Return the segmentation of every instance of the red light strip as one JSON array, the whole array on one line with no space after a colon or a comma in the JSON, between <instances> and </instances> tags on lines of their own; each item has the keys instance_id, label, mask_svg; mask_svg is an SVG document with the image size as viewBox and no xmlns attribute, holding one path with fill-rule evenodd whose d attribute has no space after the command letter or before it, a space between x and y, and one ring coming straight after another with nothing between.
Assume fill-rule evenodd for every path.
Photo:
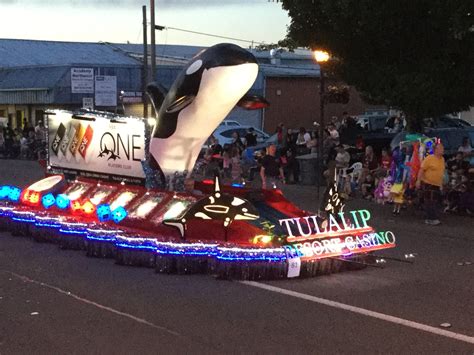
<instances>
[{"instance_id":1,"label":"red light strip","mask_svg":"<svg viewBox=\"0 0 474 355\"><path fill-rule=\"evenodd\" d=\"M349 253L353 254L357 254L379 250L393 248L397 245L394 243L388 243L382 245L363 248L361 248L353 250L348 249L346 252ZM305 257L307 256L302 256L300 257L302 261L316 260L337 256L341 256L345 254L345 252L334 252L333 253L329 253L321 255L315 256Z\"/></svg>"},{"instance_id":2,"label":"red light strip","mask_svg":"<svg viewBox=\"0 0 474 355\"><path fill-rule=\"evenodd\" d=\"M291 236L287 237L287 242L298 242L311 240L324 238L331 237L344 236L348 236L360 234L373 232L373 227L363 227L365 228L352 229L340 231L332 231L323 233L313 234L309 236L304 237L300 236Z\"/></svg>"}]
</instances>

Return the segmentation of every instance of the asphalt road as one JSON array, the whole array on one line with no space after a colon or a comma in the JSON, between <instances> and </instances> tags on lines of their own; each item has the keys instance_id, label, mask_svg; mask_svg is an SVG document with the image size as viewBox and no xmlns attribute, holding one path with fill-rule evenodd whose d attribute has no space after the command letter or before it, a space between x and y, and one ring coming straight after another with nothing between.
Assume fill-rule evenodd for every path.
<instances>
[{"instance_id":1,"label":"asphalt road","mask_svg":"<svg viewBox=\"0 0 474 355\"><path fill-rule=\"evenodd\" d=\"M55 245L37 243L30 239L0 232L0 354L40 354L75 353L79 354L216 353L399 353L474 354L474 263L474 245L473 220L467 217L445 216L441 226L426 226L421 223L421 212L410 210L395 218L391 216L389 207L356 200L349 203L354 208L365 207L372 211L372 226L395 232L398 247L382 255L402 258L405 253L417 253L414 264L389 261L383 269L373 268L315 278L259 283L220 281L208 276L193 275L187 276L155 274L152 269L117 266L111 260L88 258L81 252L59 250ZM0 164L0 184L13 183L23 185L41 178L41 171L34 163L2 160ZM304 209L315 209L314 187L288 186L285 193ZM441 323L450 323L450 328L441 327Z\"/></svg>"}]
</instances>

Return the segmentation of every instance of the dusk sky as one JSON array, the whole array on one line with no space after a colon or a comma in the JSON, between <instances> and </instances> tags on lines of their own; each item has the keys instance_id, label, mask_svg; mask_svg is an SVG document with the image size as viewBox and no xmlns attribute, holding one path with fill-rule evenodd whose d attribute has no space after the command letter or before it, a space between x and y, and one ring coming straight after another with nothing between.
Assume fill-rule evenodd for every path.
<instances>
[{"instance_id":1,"label":"dusk sky","mask_svg":"<svg viewBox=\"0 0 474 355\"><path fill-rule=\"evenodd\" d=\"M0 0L0 12L2 16L0 23L0 38L8 38L96 42L100 41L142 43L142 5L149 5L149 0L73 0L69 1L53 0ZM220 0L156 0L156 24L259 42L272 43L284 38L289 20L287 14L278 3L265 0ZM210 45L228 40L220 39L171 30L157 31L157 43L200 45ZM243 42L234 42L246 48L250 44Z\"/></svg>"}]
</instances>

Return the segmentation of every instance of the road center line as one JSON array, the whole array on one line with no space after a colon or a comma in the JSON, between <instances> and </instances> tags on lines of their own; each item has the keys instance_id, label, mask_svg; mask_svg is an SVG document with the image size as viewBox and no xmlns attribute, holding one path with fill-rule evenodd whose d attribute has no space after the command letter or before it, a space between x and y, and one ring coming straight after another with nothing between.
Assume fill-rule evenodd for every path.
<instances>
[{"instance_id":1,"label":"road center line","mask_svg":"<svg viewBox=\"0 0 474 355\"><path fill-rule=\"evenodd\" d=\"M389 322L420 330L453 339L471 344L474 344L474 337L469 336L441 329L427 325L404 319L369 310L322 298L301 293L253 281L240 281L240 283L250 286L282 294L317 303L331 307L340 309Z\"/></svg>"},{"instance_id":2,"label":"road center line","mask_svg":"<svg viewBox=\"0 0 474 355\"><path fill-rule=\"evenodd\" d=\"M107 306L102 305L93 301L83 298L72 293L61 289L55 286L50 285L43 282L37 281L16 273L10 271L2 270L3 272L8 273L24 282L35 284L55 291L59 293L75 299L81 302L98 308L102 310L107 311L120 316L130 319L134 321L168 333L175 336L182 336L181 334L174 331L161 326L157 325L146 320L135 316L112 308Z\"/></svg>"}]
</instances>

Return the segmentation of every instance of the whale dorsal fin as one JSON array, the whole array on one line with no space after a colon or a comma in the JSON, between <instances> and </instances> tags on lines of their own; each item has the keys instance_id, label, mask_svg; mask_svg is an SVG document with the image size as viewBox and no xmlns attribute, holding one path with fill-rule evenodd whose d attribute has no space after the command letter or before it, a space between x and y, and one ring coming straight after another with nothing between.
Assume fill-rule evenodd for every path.
<instances>
[{"instance_id":1,"label":"whale dorsal fin","mask_svg":"<svg viewBox=\"0 0 474 355\"><path fill-rule=\"evenodd\" d=\"M263 96L246 94L238 101L237 106L238 106L247 110L254 110L259 109L266 108L270 106L270 104L265 98L261 97Z\"/></svg>"},{"instance_id":2,"label":"whale dorsal fin","mask_svg":"<svg viewBox=\"0 0 474 355\"><path fill-rule=\"evenodd\" d=\"M220 192L220 183L218 175L216 175L215 178L215 188L214 193Z\"/></svg>"},{"instance_id":3,"label":"whale dorsal fin","mask_svg":"<svg viewBox=\"0 0 474 355\"><path fill-rule=\"evenodd\" d=\"M155 82L154 82L147 84L146 92L148 95L155 110L155 112L158 112L167 94L167 91L162 85Z\"/></svg>"}]
</instances>

